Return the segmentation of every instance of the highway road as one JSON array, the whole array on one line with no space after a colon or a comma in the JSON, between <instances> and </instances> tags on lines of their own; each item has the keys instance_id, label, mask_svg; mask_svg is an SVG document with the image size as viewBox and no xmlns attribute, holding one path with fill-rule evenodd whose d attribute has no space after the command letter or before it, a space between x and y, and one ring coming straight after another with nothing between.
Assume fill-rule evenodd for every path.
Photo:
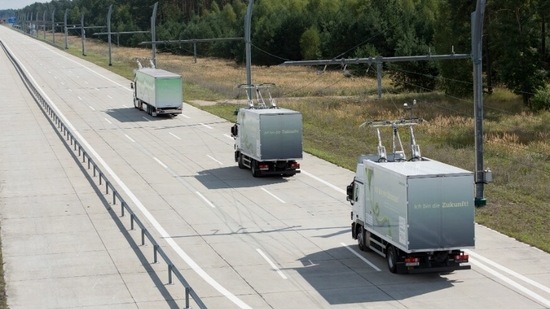
<instances>
[{"instance_id":1,"label":"highway road","mask_svg":"<svg viewBox=\"0 0 550 309\"><path fill-rule=\"evenodd\" d=\"M290 178L253 178L249 171L239 169L233 159L233 140L230 135L231 123L186 104L181 115L173 118L153 117L133 108L130 81L62 51L1 26L0 39L14 54L41 89L104 163L120 192L136 211L208 308L517 308L550 308L550 255L482 226L476 226L476 249L470 251L472 269L447 274L397 275L389 273L383 258L372 253L360 252L350 233L350 207L345 198L345 188L353 178L354 173L307 154L301 162L302 173ZM18 303L14 298L27 296L10 275L7 279L8 302ZM182 305L182 292L173 294L155 307ZM165 290L165 283L145 278L142 285ZM15 267L16 259L7 259L5 267ZM4 255L10 256L9 244L3 243ZM84 173L71 173L71 177L85 178ZM97 225L116 224L101 220ZM138 302L129 307L146 307ZM128 249L128 255L136 255L135 250ZM73 160L62 164L77 165ZM56 295L41 295L46 299Z\"/></svg>"}]
</instances>

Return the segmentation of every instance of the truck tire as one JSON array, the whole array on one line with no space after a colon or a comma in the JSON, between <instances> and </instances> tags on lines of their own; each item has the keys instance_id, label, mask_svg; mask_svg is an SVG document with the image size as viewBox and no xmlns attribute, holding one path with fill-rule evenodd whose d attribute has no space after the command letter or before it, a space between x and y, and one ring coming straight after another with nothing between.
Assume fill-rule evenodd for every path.
<instances>
[{"instance_id":1,"label":"truck tire","mask_svg":"<svg viewBox=\"0 0 550 309\"><path fill-rule=\"evenodd\" d=\"M243 155L239 152L237 155L238 167L241 169L245 169L246 167L243 163Z\"/></svg>"},{"instance_id":2,"label":"truck tire","mask_svg":"<svg viewBox=\"0 0 550 309\"><path fill-rule=\"evenodd\" d=\"M255 160L251 160L251 172L253 177L260 177L260 170L258 170L257 162Z\"/></svg>"},{"instance_id":3,"label":"truck tire","mask_svg":"<svg viewBox=\"0 0 550 309\"><path fill-rule=\"evenodd\" d=\"M367 246L366 247L365 238L365 231L362 225L358 225L357 230L357 236L358 246L361 251L365 251Z\"/></svg>"},{"instance_id":4,"label":"truck tire","mask_svg":"<svg viewBox=\"0 0 550 309\"><path fill-rule=\"evenodd\" d=\"M386 249L386 258L388 266L389 271L392 273L396 273L397 271L397 253L395 247L388 245Z\"/></svg>"}]
</instances>

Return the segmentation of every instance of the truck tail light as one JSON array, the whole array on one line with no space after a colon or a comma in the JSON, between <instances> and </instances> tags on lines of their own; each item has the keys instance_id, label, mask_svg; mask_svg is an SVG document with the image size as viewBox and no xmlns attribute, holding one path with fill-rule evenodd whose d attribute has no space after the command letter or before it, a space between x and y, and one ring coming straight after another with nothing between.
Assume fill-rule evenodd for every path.
<instances>
[{"instance_id":1,"label":"truck tail light","mask_svg":"<svg viewBox=\"0 0 550 309\"><path fill-rule=\"evenodd\" d=\"M268 164L259 164L259 170L265 171L269 170L269 168Z\"/></svg>"},{"instance_id":2,"label":"truck tail light","mask_svg":"<svg viewBox=\"0 0 550 309\"><path fill-rule=\"evenodd\" d=\"M292 162L294 163L291 163L291 168L294 169L298 169L300 168L300 164L296 162Z\"/></svg>"},{"instance_id":3,"label":"truck tail light","mask_svg":"<svg viewBox=\"0 0 550 309\"><path fill-rule=\"evenodd\" d=\"M469 261L469 255L461 253L461 254L455 256L455 261L459 263L464 263Z\"/></svg>"},{"instance_id":4,"label":"truck tail light","mask_svg":"<svg viewBox=\"0 0 550 309\"><path fill-rule=\"evenodd\" d=\"M420 262L419 258L415 257L406 257L405 260L405 266L410 267L415 266L419 266Z\"/></svg>"}]
</instances>

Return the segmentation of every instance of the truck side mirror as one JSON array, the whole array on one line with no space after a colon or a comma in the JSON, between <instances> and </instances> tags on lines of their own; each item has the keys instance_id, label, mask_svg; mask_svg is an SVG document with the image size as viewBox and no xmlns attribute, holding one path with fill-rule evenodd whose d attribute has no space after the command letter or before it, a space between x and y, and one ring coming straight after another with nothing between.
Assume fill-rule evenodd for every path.
<instances>
[{"instance_id":1,"label":"truck side mirror","mask_svg":"<svg viewBox=\"0 0 550 309\"><path fill-rule=\"evenodd\" d=\"M134 89L134 83L132 82L130 83L131 89Z\"/></svg>"},{"instance_id":2,"label":"truck side mirror","mask_svg":"<svg viewBox=\"0 0 550 309\"><path fill-rule=\"evenodd\" d=\"M351 202L353 205L354 197L354 182L351 182L350 185L348 185L346 189L346 193L347 195L346 200Z\"/></svg>"}]
</instances>

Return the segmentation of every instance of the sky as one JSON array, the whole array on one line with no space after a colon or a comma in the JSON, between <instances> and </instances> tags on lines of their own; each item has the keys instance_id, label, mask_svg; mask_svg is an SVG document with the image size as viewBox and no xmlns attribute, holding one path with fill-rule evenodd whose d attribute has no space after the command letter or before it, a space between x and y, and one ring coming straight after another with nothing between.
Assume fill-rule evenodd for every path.
<instances>
[{"instance_id":1,"label":"sky","mask_svg":"<svg viewBox=\"0 0 550 309\"><path fill-rule=\"evenodd\" d=\"M52 1L50 0L46 0L48 1L42 0L0 0L0 10L13 9L20 9L25 7L36 2L44 3L48 3Z\"/></svg>"}]
</instances>

